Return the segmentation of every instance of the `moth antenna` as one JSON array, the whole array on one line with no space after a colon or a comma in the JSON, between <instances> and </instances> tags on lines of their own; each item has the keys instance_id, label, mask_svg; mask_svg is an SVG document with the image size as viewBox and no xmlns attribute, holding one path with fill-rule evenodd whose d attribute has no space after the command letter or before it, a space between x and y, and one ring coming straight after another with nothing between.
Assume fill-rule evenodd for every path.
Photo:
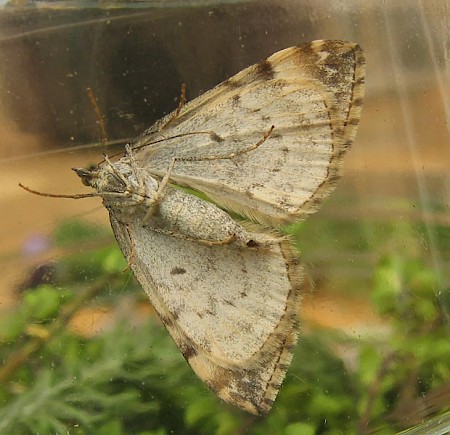
<instances>
[{"instance_id":1,"label":"moth antenna","mask_svg":"<svg viewBox=\"0 0 450 435\"><path fill-rule=\"evenodd\" d=\"M99 194L98 193L78 194L69 195L61 194L55 194L36 191L20 183L17 185L23 189L33 194L46 197L60 198L79 199L99 196Z\"/></svg>"},{"instance_id":2,"label":"moth antenna","mask_svg":"<svg viewBox=\"0 0 450 435\"><path fill-rule=\"evenodd\" d=\"M145 147L150 146L170 140L172 140L188 136L203 134L211 136L212 135L218 135L213 131L199 131L197 132L191 132L178 134L173 136L165 137L162 138L157 140L148 142L135 147L132 147L129 142L125 145L130 145L132 151L134 151ZM109 158L113 158L125 154L125 150L120 152L116 153L109 156ZM104 158L100 163L105 162Z\"/></svg>"},{"instance_id":3,"label":"moth antenna","mask_svg":"<svg viewBox=\"0 0 450 435\"><path fill-rule=\"evenodd\" d=\"M86 93L91 105L94 110L97 120L96 122L100 130L102 144L107 145L109 141L107 136L105 124L105 120L103 116L92 88L86 88Z\"/></svg>"},{"instance_id":4,"label":"moth antenna","mask_svg":"<svg viewBox=\"0 0 450 435\"><path fill-rule=\"evenodd\" d=\"M164 137L160 139L139 145L140 146L132 147L128 142L127 145L130 145L132 151L134 151L145 147L154 145L159 143L184 137L189 136L203 134L211 136L219 136L213 131L199 131L197 132L193 132L183 133L168 137ZM116 153L109 156L110 159L125 154L125 150L120 152ZM103 159L99 164L103 163L105 160Z\"/></svg>"},{"instance_id":5,"label":"moth antenna","mask_svg":"<svg viewBox=\"0 0 450 435\"><path fill-rule=\"evenodd\" d=\"M153 145L170 140L176 139L189 136L198 135L202 134L212 136L210 135L214 135L219 136L213 131L193 131L195 132L181 133L173 136L165 137L164 137L160 139L139 145L131 148L133 151L142 148ZM117 155L117 154L114 155L110 157L113 157Z\"/></svg>"}]
</instances>

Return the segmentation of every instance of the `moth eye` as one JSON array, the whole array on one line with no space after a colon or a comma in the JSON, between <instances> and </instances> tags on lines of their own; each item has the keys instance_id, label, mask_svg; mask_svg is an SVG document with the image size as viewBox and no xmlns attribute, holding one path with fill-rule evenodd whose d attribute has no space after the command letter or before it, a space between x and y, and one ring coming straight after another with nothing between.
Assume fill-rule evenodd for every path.
<instances>
[{"instance_id":1,"label":"moth eye","mask_svg":"<svg viewBox=\"0 0 450 435\"><path fill-rule=\"evenodd\" d=\"M92 177L82 177L81 180L83 185L87 186L91 186L91 183Z\"/></svg>"},{"instance_id":2,"label":"moth eye","mask_svg":"<svg viewBox=\"0 0 450 435\"><path fill-rule=\"evenodd\" d=\"M85 168L72 168L72 170L76 172L76 174L80 177L83 184L84 185L88 186L92 186L92 182L93 180L96 176L91 169Z\"/></svg>"}]
</instances>

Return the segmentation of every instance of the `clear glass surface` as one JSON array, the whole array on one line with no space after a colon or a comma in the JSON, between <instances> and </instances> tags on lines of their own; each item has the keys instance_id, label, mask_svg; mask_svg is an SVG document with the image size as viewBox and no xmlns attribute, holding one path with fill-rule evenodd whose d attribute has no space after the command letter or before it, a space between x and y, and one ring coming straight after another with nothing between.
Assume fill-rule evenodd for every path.
<instances>
[{"instance_id":1,"label":"clear glass surface","mask_svg":"<svg viewBox=\"0 0 450 435\"><path fill-rule=\"evenodd\" d=\"M0 2L0 320L2 351L0 428L14 434L63 429L85 434L107 429L112 433L245 433L393 433L420 425L410 433L447 433L450 429L447 410L450 402L450 142L449 3L444 1L291 1L105 2ZM364 48L367 64L364 108L356 140L345 160L343 178L319 211L291 230L307 269L301 312L303 326L293 363L271 414L261 419L252 418L221 403L195 378L158 322L148 323L155 316L129 274L119 272L124 265L110 230L107 213L98 198L76 200L39 197L17 187L19 182L37 191L61 194L88 193L71 168L100 162L103 153L113 154L178 104L181 83L186 83L189 100L235 73L281 49L315 39L338 39L357 42ZM64 296L76 306L65 307Z\"/></svg>"}]
</instances>

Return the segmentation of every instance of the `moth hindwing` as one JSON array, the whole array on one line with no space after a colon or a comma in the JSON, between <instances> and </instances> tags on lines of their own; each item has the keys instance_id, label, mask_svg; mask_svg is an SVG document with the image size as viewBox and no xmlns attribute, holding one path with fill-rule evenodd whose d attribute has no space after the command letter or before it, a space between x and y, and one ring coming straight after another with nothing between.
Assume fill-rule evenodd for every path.
<instances>
[{"instance_id":1,"label":"moth hindwing","mask_svg":"<svg viewBox=\"0 0 450 435\"><path fill-rule=\"evenodd\" d=\"M134 142L122 159L113 163L108 159L93 170L77 169L84 182L97 190L110 214L111 223L118 242L136 276L172 337L195 372L220 398L251 413L260 414L270 410L289 365L297 336L302 271L289 240L278 232L277 228L312 213L333 187L339 175L342 158L354 139L362 105L364 77L364 57L359 45L340 41L316 41L277 52L264 61L247 68L158 122ZM236 221L223 209L170 185L186 186L206 194L224 209L238 213L253 221L252 225Z\"/></svg>"}]
</instances>

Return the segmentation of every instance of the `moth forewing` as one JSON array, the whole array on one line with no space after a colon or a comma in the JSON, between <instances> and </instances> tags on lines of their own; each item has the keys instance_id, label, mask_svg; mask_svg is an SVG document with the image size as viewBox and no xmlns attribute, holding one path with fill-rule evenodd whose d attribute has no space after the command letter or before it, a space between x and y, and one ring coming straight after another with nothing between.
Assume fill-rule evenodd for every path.
<instances>
[{"instance_id":1,"label":"moth forewing","mask_svg":"<svg viewBox=\"0 0 450 435\"><path fill-rule=\"evenodd\" d=\"M321 201L330 193L340 175L342 158L354 139L361 111L364 88L364 58L361 48L356 44L339 41L316 41L282 50L260 63L247 68L183 107L177 119L159 133L144 134L136 143L136 158L142 162L151 162L152 173L161 176L165 173L169 160L175 157L191 159L178 161L170 176L174 182L203 192L216 202L226 208L270 226L279 226L293 222L316 210ZM246 149L250 149L272 125L273 133L258 148L233 158L226 157ZM168 139L154 147L150 144L162 136ZM179 139L169 140L189 133L180 143ZM216 155L216 160L201 160Z\"/></svg>"}]
</instances>

